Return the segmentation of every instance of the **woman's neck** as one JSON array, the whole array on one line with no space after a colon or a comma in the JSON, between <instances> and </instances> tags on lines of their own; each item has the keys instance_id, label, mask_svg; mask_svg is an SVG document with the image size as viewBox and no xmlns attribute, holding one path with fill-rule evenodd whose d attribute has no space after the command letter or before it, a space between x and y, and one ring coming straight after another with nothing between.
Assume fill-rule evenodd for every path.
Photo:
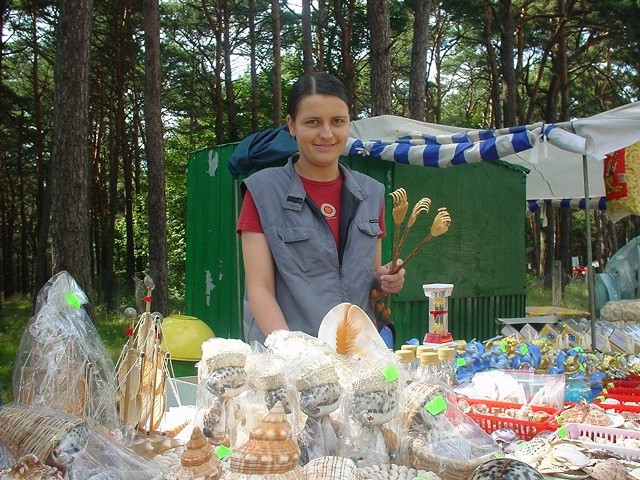
<instances>
[{"instance_id":1,"label":"woman's neck","mask_svg":"<svg viewBox=\"0 0 640 480\"><path fill-rule=\"evenodd\" d=\"M317 167L299 159L293 165L297 172L300 176L310 180L325 182L334 180L341 174L337 163L333 165L324 167Z\"/></svg>"}]
</instances>

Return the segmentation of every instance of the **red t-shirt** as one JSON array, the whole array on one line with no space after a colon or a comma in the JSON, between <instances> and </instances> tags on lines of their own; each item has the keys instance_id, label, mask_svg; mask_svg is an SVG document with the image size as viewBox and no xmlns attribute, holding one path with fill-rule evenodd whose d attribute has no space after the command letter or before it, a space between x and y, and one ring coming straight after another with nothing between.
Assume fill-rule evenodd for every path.
<instances>
[{"instance_id":1,"label":"red t-shirt","mask_svg":"<svg viewBox=\"0 0 640 480\"><path fill-rule=\"evenodd\" d=\"M315 181L301 177L302 182L305 190L323 214L331 230L337 246L339 247L339 225L341 197L343 178L340 174L336 179L328 182ZM247 190L243 197L243 201L236 228L238 233L244 230L263 233L260 218L253 198L248 190ZM379 225L382 231L380 238L385 237L384 207L384 203L380 213L379 221Z\"/></svg>"}]
</instances>

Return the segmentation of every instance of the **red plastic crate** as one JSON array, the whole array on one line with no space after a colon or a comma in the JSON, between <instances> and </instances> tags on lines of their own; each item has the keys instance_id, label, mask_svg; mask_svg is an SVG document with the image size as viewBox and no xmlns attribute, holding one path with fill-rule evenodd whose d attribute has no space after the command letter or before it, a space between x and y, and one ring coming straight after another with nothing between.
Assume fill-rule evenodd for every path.
<instances>
[{"instance_id":1,"label":"red plastic crate","mask_svg":"<svg viewBox=\"0 0 640 480\"><path fill-rule=\"evenodd\" d=\"M636 401L640 401L640 389L630 388L616 387L611 388L605 388L602 393L605 395L609 394L618 395L632 396L636 397Z\"/></svg>"},{"instance_id":2,"label":"red plastic crate","mask_svg":"<svg viewBox=\"0 0 640 480\"><path fill-rule=\"evenodd\" d=\"M619 388L640 389L640 380L626 380L610 379L606 379L603 383L603 388L607 389L614 388Z\"/></svg>"},{"instance_id":3,"label":"red plastic crate","mask_svg":"<svg viewBox=\"0 0 640 480\"><path fill-rule=\"evenodd\" d=\"M533 412L543 411L549 414L548 420L541 422L537 422L521 420L508 417L500 417L497 414L509 409L520 409L524 405L513 403L479 399L459 398L458 400L464 400L471 406L479 404L487 405L490 410L495 413L488 414L468 413L467 415L473 419L484 431L490 434L499 429L505 428L514 430L522 440L529 440L541 432L547 430L556 430L558 426L556 419L560 412L558 409L551 407L538 406L530 405Z\"/></svg>"},{"instance_id":4,"label":"red plastic crate","mask_svg":"<svg viewBox=\"0 0 640 480\"><path fill-rule=\"evenodd\" d=\"M631 402L638 403L638 405L610 404L602 403L598 397L593 402L597 404L601 407L606 410L611 410L618 413L625 412L629 412L640 413L640 397L632 395L628 395L614 394L609 393L602 395L605 398L610 398L615 399L621 402Z\"/></svg>"}]
</instances>

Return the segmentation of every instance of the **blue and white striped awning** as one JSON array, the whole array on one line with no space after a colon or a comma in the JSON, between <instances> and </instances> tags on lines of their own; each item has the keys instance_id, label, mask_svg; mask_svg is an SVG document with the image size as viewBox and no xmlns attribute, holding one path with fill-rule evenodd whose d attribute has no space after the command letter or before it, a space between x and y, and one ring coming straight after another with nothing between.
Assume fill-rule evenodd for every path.
<instances>
[{"instance_id":1,"label":"blue and white striped awning","mask_svg":"<svg viewBox=\"0 0 640 480\"><path fill-rule=\"evenodd\" d=\"M496 130L477 130L446 135L414 134L400 137L392 141L378 140L363 140L350 138L343 153L349 156L365 155L384 160L405 164L441 168L445 168L456 165L477 163L483 161L493 161L532 149L541 142L563 139L570 134L553 125L531 126L533 127L522 126Z\"/></svg>"},{"instance_id":2,"label":"blue and white striped awning","mask_svg":"<svg viewBox=\"0 0 640 480\"><path fill-rule=\"evenodd\" d=\"M574 209L585 209L586 205L585 198L579 199L549 199L531 200L527 201L526 214L527 218L531 217L535 213L543 208L548 206L569 208ZM593 210L606 210L606 197L602 196L597 198L591 198L589 202L589 207Z\"/></svg>"}]
</instances>

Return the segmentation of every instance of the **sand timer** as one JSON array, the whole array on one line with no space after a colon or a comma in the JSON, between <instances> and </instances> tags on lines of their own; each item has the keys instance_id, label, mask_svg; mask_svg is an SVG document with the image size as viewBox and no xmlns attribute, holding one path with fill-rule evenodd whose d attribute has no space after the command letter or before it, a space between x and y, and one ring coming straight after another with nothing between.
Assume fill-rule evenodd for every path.
<instances>
[{"instance_id":1,"label":"sand timer","mask_svg":"<svg viewBox=\"0 0 640 480\"><path fill-rule=\"evenodd\" d=\"M451 342L453 339L448 330L448 298L451 294L454 286L453 284L433 283L435 284L427 284L423 285L425 296L429 298L429 330L424 338L423 343L428 343L439 344Z\"/></svg>"}]
</instances>

